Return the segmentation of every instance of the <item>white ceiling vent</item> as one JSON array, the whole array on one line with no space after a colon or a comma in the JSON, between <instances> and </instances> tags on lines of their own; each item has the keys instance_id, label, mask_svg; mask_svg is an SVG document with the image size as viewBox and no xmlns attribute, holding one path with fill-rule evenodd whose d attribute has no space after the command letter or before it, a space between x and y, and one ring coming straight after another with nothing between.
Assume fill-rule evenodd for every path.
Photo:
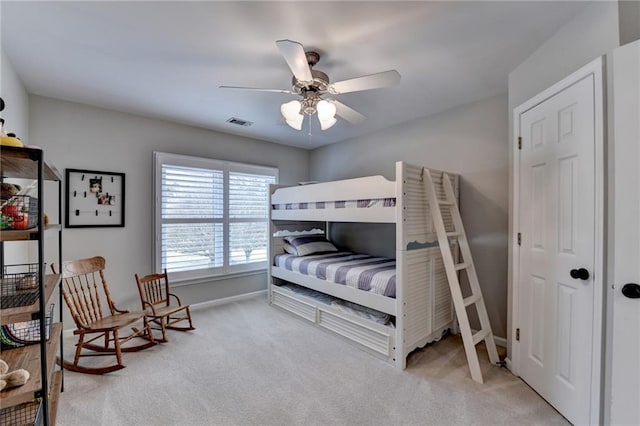
<instances>
[{"instance_id":1,"label":"white ceiling vent","mask_svg":"<svg viewBox=\"0 0 640 426\"><path fill-rule=\"evenodd\" d=\"M247 127L253 125L254 123L249 121L233 117L232 117L228 119L227 118L226 122L237 125Z\"/></svg>"}]
</instances>

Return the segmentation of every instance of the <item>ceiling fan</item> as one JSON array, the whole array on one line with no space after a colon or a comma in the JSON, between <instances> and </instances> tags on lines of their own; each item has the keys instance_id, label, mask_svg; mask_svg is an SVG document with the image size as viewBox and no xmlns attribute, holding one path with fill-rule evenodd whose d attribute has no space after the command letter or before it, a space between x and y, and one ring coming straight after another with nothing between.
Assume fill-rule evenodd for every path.
<instances>
[{"instance_id":1,"label":"ceiling fan","mask_svg":"<svg viewBox=\"0 0 640 426\"><path fill-rule=\"evenodd\" d=\"M291 40L277 40L276 44L293 74L291 89L270 89L234 86L218 86L223 89L235 89L292 94L301 96L302 100L292 100L281 105L281 112L287 124L297 130L301 130L305 114L309 116L317 113L322 131L328 129L336 123L336 114L354 125L363 121L367 118L348 106L334 99L323 97L327 95L336 95L391 86L399 83L401 76L396 70L392 70L331 83L327 74L312 68L319 62L320 54L313 51L305 51L302 44Z\"/></svg>"}]
</instances>

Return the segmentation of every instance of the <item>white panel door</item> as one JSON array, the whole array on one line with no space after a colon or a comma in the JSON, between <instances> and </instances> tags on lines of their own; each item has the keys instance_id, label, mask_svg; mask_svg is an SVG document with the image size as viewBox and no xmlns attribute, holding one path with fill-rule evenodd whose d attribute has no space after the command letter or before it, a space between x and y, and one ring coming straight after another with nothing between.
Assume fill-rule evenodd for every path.
<instances>
[{"instance_id":1,"label":"white panel door","mask_svg":"<svg viewBox=\"0 0 640 426\"><path fill-rule=\"evenodd\" d=\"M610 423L614 425L640 425L640 298L632 298L639 288L632 285L640 285L640 80L640 41L615 49L613 57L614 73L614 169L614 226L613 275L609 296L612 300L613 318L612 331Z\"/></svg>"},{"instance_id":2,"label":"white panel door","mask_svg":"<svg viewBox=\"0 0 640 426\"><path fill-rule=\"evenodd\" d=\"M524 112L520 116L520 132L522 140L520 155L519 217L521 240L519 274L519 319L517 323L520 329L519 372L523 379L573 424L586 424L590 423L594 293L596 193L595 172L594 75L590 74Z\"/></svg>"}]
</instances>

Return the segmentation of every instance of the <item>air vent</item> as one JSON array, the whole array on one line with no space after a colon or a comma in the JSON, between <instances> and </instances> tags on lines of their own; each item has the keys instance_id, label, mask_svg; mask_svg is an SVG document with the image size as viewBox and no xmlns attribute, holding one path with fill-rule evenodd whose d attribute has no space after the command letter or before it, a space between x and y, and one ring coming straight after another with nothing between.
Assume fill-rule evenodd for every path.
<instances>
[{"instance_id":1,"label":"air vent","mask_svg":"<svg viewBox=\"0 0 640 426\"><path fill-rule=\"evenodd\" d=\"M241 126L243 126L247 127L253 125L254 123L249 121L233 117L232 117L227 120L225 120L229 123Z\"/></svg>"}]
</instances>

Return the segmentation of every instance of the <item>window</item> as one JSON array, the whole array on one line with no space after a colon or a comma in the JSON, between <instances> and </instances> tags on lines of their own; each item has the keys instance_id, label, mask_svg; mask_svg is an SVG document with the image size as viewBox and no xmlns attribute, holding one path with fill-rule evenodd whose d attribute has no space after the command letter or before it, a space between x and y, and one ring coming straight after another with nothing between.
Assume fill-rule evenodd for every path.
<instances>
[{"instance_id":1,"label":"window","mask_svg":"<svg viewBox=\"0 0 640 426\"><path fill-rule=\"evenodd\" d=\"M268 185L277 182L278 172L276 168L265 167L171 154L154 152L155 203L155 270L160 271L166 268L178 281L263 269L267 267L268 225Z\"/></svg>"}]
</instances>

